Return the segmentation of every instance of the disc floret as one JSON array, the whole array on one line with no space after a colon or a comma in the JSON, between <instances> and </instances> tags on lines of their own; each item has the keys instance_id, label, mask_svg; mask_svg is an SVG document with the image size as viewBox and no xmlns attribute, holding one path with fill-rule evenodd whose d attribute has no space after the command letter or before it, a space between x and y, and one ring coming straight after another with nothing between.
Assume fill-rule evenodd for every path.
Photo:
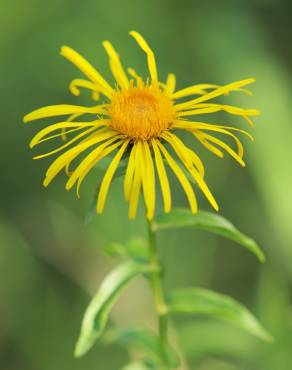
<instances>
[{"instance_id":1,"label":"disc floret","mask_svg":"<svg viewBox=\"0 0 292 370\"><path fill-rule=\"evenodd\" d=\"M175 112L173 104L171 100L157 88L152 86L146 86L144 87L132 87L127 90L117 91L114 95L110 106L108 112L111 118L111 127L122 134L131 139L138 139L147 140L158 137L171 126L175 119Z\"/></svg>"}]
</instances>

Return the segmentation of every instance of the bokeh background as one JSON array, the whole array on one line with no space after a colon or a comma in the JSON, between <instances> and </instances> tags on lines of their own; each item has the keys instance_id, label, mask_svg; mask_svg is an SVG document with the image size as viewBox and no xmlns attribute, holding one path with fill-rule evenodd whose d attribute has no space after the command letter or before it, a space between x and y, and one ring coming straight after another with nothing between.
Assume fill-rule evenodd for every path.
<instances>
[{"instance_id":1,"label":"bokeh background","mask_svg":"<svg viewBox=\"0 0 292 370\"><path fill-rule=\"evenodd\" d=\"M256 314L276 339L273 345L266 344L224 323L199 318L182 320L173 323L178 329L177 340L188 356L189 370L290 370L292 361L292 319L291 296L292 268L292 91L291 2L276 0L199 1L195 0L100 1L54 0L0 0L1 151L0 272L0 370L110 370L122 369L129 359L127 351L119 345L99 342L89 354L77 361L72 355L82 316L90 296L97 288L102 278L119 261L104 253L108 244L146 235L142 206L138 219L130 223L127 219L127 207L122 198L121 183L117 180L111 190L104 217L94 217L90 224L84 226L84 219L91 202L98 173L92 174L83 189L81 200L64 190L64 179L61 175L47 190L41 186L43 174L50 160L32 161L28 143L33 134L44 125L40 122L22 125L22 115L38 107L57 103L91 104L89 96L73 97L68 92L68 82L80 73L58 54L60 45L68 44L82 53L110 78L106 57L100 42L108 37L118 49L125 64L146 72L144 56L127 33L132 29L140 31L151 44L157 56L161 76L165 78L168 71L176 72L179 87L199 82L222 84L252 76L258 79L253 87L254 97L230 96L228 102L249 107L258 107L262 112L253 131L256 138L255 144L246 142L247 169L242 169L226 156L223 161L198 148L208 168L207 179L221 205L221 214L229 219L244 232L256 239L267 255L266 265L259 265L253 255L231 242L207 234L186 229L160 234L159 241L161 258L165 266L165 288L201 286L232 295ZM114 310L111 320L121 327L140 325L153 328L155 324L151 292L143 280L131 285ZM174 192L176 205L185 206L184 197L177 186ZM216 115L213 120L231 124L230 117ZM210 208L200 197L201 208Z\"/></svg>"}]
</instances>

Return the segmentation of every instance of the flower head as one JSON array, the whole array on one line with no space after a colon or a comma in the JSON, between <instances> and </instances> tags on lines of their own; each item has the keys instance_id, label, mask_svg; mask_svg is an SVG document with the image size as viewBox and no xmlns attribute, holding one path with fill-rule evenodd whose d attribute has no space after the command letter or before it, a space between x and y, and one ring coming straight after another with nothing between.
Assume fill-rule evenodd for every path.
<instances>
[{"instance_id":1,"label":"flower head","mask_svg":"<svg viewBox=\"0 0 292 370\"><path fill-rule=\"evenodd\" d=\"M165 213L171 211L171 193L166 166L172 170L183 188L193 214L197 211L197 201L190 179L197 184L214 209L218 210L218 206L204 179L204 166L195 151L185 145L178 135L180 130L189 132L208 150L222 158L225 151L244 167L243 146L235 133L240 133L252 138L247 132L238 128L198 121L194 117L221 111L244 118L251 125L250 117L258 115L258 111L254 109L245 109L228 105L209 103L211 99L237 91L250 92L244 86L254 82L252 78L239 81L223 86L208 84L198 84L176 91L176 80L174 74L169 74L165 83L159 81L155 58L148 44L139 33L133 30L130 34L146 54L150 77L144 81L131 67L126 72L121 63L119 56L109 41L104 41L103 45L109 57L109 65L116 83L115 89L106 81L96 69L79 54L67 46L62 47L61 54L82 71L87 79L74 79L69 86L71 93L78 96L81 88L90 90L94 101L102 100L101 104L89 107L70 105L55 105L37 109L24 117L25 122L51 117L67 116L66 120L48 126L36 134L30 144L31 148L45 141L62 137L65 142L54 150L33 158L42 158L63 151L52 163L46 173L44 183L45 187L64 169L69 177L66 186L67 191L76 185L78 195L80 186L86 176L100 160L107 156L113 156L102 180L97 201L97 212L102 214L110 185L121 160L127 161L124 183L125 198L129 203L129 218L135 218L140 193L143 192L148 219L152 219L155 211L156 183L157 176L161 187ZM225 135L234 140L236 150L217 137L213 133ZM85 115L90 115L94 118L89 121L80 118ZM79 159L76 166L71 168L74 161Z\"/></svg>"}]
</instances>

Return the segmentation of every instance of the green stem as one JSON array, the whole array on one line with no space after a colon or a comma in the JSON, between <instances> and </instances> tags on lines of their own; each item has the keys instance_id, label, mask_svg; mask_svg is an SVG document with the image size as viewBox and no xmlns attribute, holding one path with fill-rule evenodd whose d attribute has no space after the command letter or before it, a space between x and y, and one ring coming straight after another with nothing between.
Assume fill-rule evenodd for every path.
<instances>
[{"instance_id":1,"label":"green stem","mask_svg":"<svg viewBox=\"0 0 292 370\"><path fill-rule=\"evenodd\" d=\"M168 314L163 291L162 287L161 276L160 270L156 268L159 266L158 256L157 253L156 236L152 229L152 225L150 221L147 221L148 225L149 247L149 257L150 263L153 267L152 278L152 285L154 296L156 310L158 317L159 334L160 352L162 364L167 367L166 348L167 344L168 328Z\"/></svg>"}]
</instances>

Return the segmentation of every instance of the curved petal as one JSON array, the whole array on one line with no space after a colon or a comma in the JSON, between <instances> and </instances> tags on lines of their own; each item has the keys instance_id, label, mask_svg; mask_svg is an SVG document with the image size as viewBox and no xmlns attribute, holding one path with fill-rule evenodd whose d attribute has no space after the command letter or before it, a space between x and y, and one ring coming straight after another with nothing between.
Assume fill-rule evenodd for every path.
<instances>
[{"instance_id":1,"label":"curved petal","mask_svg":"<svg viewBox=\"0 0 292 370\"><path fill-rule=\"evenodd\" d=\"M251 83L255 82L255 78L250 78L248 79L242 80L228 84L224 86L218 88L204 95L189 101L185 102L175 105L175 109L178 111L186 109L189 109L193 107L197 104L214 98L228 93Z\"/></svg>"},{"instance_id":2,"label":"curved petal","mask_svg":"<svg viewBox=\"0 0 292 370\"><path fill-rule=\"evenodd\" d=\"M93 107L88 107L71 105L61 104L59 105L55 105L43 107L35 110L24 116L23 120L25 124L31 121L50 117L61 116L84 113L95 114L106 114L106 110L104 108L108 105L101 105Z\"/></svg>"},{"instance_id":3,"label":"curved petal","mask_svg":"<svg viewBox=\"0 0 292 370\"><path fill-rule=\"evenodd\" d=\"M243 148L240 142L238 144L240 143L239 148L239 152L237 153L228 145L221 140L215 137L208 134L204 133L201 132L201 136L208 141L209 141L217 145L222 148L236 160L241 166L245 167L245 163L242 158L243 154ZM239 141L237 138L236 139Z\"/></svg>"},{"instance_id":4,"label":"curved petal","mask_svg":"<svg viewBox=\"0 0 292 370\"><path fill-rule=\"evenodd\" d=\"M103 211L107 195L112 179L121 159L128 145L130 140L128 139L126 140L125 140L122 146L119 150L118 152L111 162L106 172L101 184L97 201L97 213L101 214Z\"/></svg>"},{"instance_id":5,"label":"curved petal","mask_svg":"<svg viewBox=\"0 0 292 370\"><path fill-rule=\"evenodd\" d=\"M76 79L72 80L69 86L69 89L71 93L75 96L80 96L80 87L87 89L92 91L92 99L96 101L99 100L99 91L97 88L96 84L90 81L82 79Z\"/></svg>"},{"instance_id":6,"label":"curved petal","mask_svg":"<svg viewBox=\"0 0 292 370\"><path fill-rule=\"evenodd\" d=\"M120 146L121 146L123 142L122 140L117 142L107 147L102 151L97 159L92 163L90 165L79 178L78 180L77 187L76 192L77 190L77 195L79 196L80 187L84 179L88 173L98 161L105 157Z\"/></svg>"},{"instance_id":7,"label":"curved petal","mask_svg":"<svg viewBox=\"0 0 292 370\"><path fill-rule=\"evenodd\" d=\"M76 114L73 114L69 116L66 120L66 122L71 122L75 120L75 119L80 117L85 113L80 113ZM66 128L62 128L61 131L61 137L62 141L66 141L67 139L67 135L66 135L68 132Z\"/></svg>"},{"instance_id":8,"label":"curved petal","mask_svg":"<svg viewBox=\"0 0 292 370\"><path fill-rule=\"evenodd\" d=\"M166 84L164 92L172 97L173 92L175 91L176 83L176 78L174 74L173 73L169 73L167 77Z\"/></svg>"},{"instance_id":9,"label":"curved petal","mask_svg":"<svg viewBox=\"0 0 292 370\"><path fill-rule=\"evenodd\" d=\"M48 186L49 184L56 176L60 171L71 163L77 156L90 147L98 143L117 135L116 132L109 129L103 129L98 132L98 134L84 141L72 148L67 151L61 155L56 159L53 162L49 167L46 173L46 176L44 182L44 186Z\"/></svg>"},{"instance_id":10,"label":"curved petal","mask_svg":"<svg viewBox=\"0 0 292 370\"><path fill-rule=\"evenodd\" d=\"M103 42L103 45L109 57L109 62L111 71L115 79L118 84L122 89L126 89L129 88L129 81L127 77L123 67L120 61L119 55L117 53L110 42L106 40L106 41Z\"/></svg>"},{"instance_id":11,"label":"curved petal","mask_svg":"<svg viewBox=\"0 0 292 370\"><path fill-rule=\"evenodd\" d=\"M165 133L160 136L164 139L171 145L178 156L188 170L193 167L194 164L196 168L202 177L204 176L204 166L201 160L195 153L185 146L185 145L176 135L169 133ZM189 154L192 153L192 155Z\"/></svg>"},{"instance_id":12,"label":"curved petal","mask_svg":"<svg viewBox=\"0 0 292 370\"><path fill-rule=\"evenodd\" d=\"M134 158L135 162L135 167L131 189L130 197L129 202L129 217L130 219L134 219L136 215L138 204L139 198L142 182L142 159L140 150L138 150L138 143L137 141L136 148L137 146Z\"/></svg>"},{"instance_id":13,"label":"curved petal","mask_svg":"<svg viewBox=\"0 0 292 370\"><path fill-rule=\"evenodd\" d=\"M208 94L206 90L211 89L216 89L220 87L219 85L209 84L196 84L177 91L173 94L172 98L176 100L185 97L193 95L201 95ZM242 88L238 88L233 91L239 91L244 93L249 96L253 93L247 89ZM228 93L224 94L227 95Z\"/></svg>"},{"instance_id":14,"label":"curved petal","mask_svg":"<svg viewBox=\"0 0 292 370\"><path fill-rule=\"evenodd\" d=\"M211 144L204 138L204 134L198 131L194 131L193 133L195 137L199 140L204 147L214 154L220 158L222 158L224 157L224 153L215 146Z\"/></svg>"},{"instance_id":15,"label":"curved petal","mask_svg":"<svg viewBox=\"0 0 292 370\"><path fill-rule=\"evenodd\" d=\"M141 141L142 165L142 181L144 198L147 211L147 217L150 221L153 217L155 209L155 178L154 167L149 145L145 140Z\"/></svg>"},{"instance_id":16,"label":"curved petal","mask_svg":"<svg viewBox=\"0 0 292 370\"><path fill-rule=\"evenodd\" d=\"M55 131L62 129L72 128L81 129L88 127L95 128L99 128L100 126L104 126L107 124L107 120L96 120L98 121L86 122L68 122L70 121L55 123L57 124L50 125L39 131L33 138L30 143L30 148L32 148L37 145L49 138L45 138L47 135ZM63 135L60 133L56 135Z\"/></svg>"},{"instance_id":17,"label":"curved petal","mask_svg":"<svg viewBox=\"0 0 292 370\"><path fill-rule=\"evenodd\" d=\"M133 180L134 176L136 159L137 142L135 142L131 150L128 163L124 181L124 191L125 199L128 201L130 198Z\"/></svg>"},{"instance_id":18,"label":"curved petal","mask_svg":"<svg viewBox=\"0 0 292 370\"><path fill-rule=\"evenodd\" d=\"M177 91L173 93L172 98L176 100L177 99L178 99L192 95L203 95L207 93L205 90L210 89L215 89L219 88L219 85L209 84L195 84L197 85L190 86Z\"/></svg>"},{"instance_id":19,"label":"curved petal","mask_svg":"<svg viewBox=\"0 0 292 370\"><path fill-rule=\"evenodd\" d=\"M163 145L158 141L157 142L159 149L162 153L169 165L172 170L175 174L182 186L188 199L189 203L192 213L196 213L198 209L197 204L196 198L192 187L185 175L181 169L174 160Z\"/></svg>"},{"instance_id":20,"label":"curved petal","mask_svg":"<svg viewBox=\"0 0 292 370\"><path fill-rule=\"evenodd\" d=\"M138 75L136 71L132 68L128 68L127 70L130 76L134 78L136 81L137 87L143 87L144 85L144 83L142 77Z\"/></svg>"},{"instance_id":21,"label":"curved petal","mask_svg":"<svg viewBox=\"0 0 292 370\"><path fill-rule=\"evenodd\" d=\"M104 152L109 146L113 147L112 151L113 150L122 144L121 139L117 144L116 141L120 139L119 135L109 139L90 152L81 162L75 169L72 173L69 179L66 184L66 190L70 190L75 184L78 179L77 194L79 198L79 189L82 182L86 176L96 163L109 153L108 151Z\"/></svg>"},{"instance_id":22,"label":"curved petal","mask_svg":"<svg viewBox=\"0 0 292 370\"><path fill-rule=\"evenodd\" d=\"M114 90L112 88L108 83L94 67L83 57L78 53L71 48L67 46L63 46L60 53L73 64L85 74L90 80L96 84L101 93L105 95L106 97L110 98Z\"/></svg>"},{"instance_id":23,"label":"curved petal","mask_svg":"<svg viewBox=\"0 0 292 370\"><path fill-rule=\"evenodd\" d=\"M49 152L33 157L33 159L39 159L47 157L52 155L60 151L61 151L75 142L79 140L83 137L90 134L92 132L96 130L95 126L90 128L84 131L67 142L59 147Z\"/></svg>"},{"instance_id":24,"label":"curved petal","mask_svg":"<svg viewBox=\"0 0 292 370\"><path fill-rule=\"evenodd\" d=\"M215 210L219 209L218 205L208 187L199 171L191 164L193 164L190 160L189 149L185 147L185 146L176 136L172 134L173 135L164 135L163 137L173 148L181 160L200 188L208 200ZM199 167L203 166L199 159Z\"/></svg>"},{"instance_id":25,"label":"curved petal","mask_svg":"<svg viewBox=\"0 0 292 370\"><path fill-rule=\"evenodd\" d=\"M166 213L170 212L171 208L171 195L169 183L162 157L158 147L157 142L156 144L157 139L152 139L151 143L154 151L155 159L156 166L159 179L163 198L164 204L164 210Z\"/></svg>"},{"instance_id":26,"label":"curved petal","mask_svg":"<svg viewBox=\"0 0 292 370\"><path fill-rule=\"evenodd\" d=\"M192 131L197 129L213 131L223 133L228 135L231 136L232 134L228 132L229 133L225 132L228 130L238 132L247 136L251 141L255 141L252 135L248 132L244 130L237 128L229 126L220 125L201 122L177 120L172 126L172 128L175 128L187 130L192 132Z\"/></svg>"},{"instance_id":27,"label":"curved petal","mask_svg":"<svg viewBox=\"0 0 292 370\"><path fill-rule=\"evenodd\" d=\"M246 109L228 105L216 104L210 104L206 103L208 104L197 104L194 109L182 111L177 112L177 116L180 117L197 115L204 114L212 113L220 111L224 111L230 114L235 115L241 116L243 118L252 126L253 126L253 122L249 119L246 118L249 116L257 116L260 114L259 110L255 109Z\"/></svg>"},{"instance_id":28,"label":"curved petal","mask_svg":"<svg viewBox=\"0 0 292 370\"><path fill-rule=\"evenodd\" d=\"M139 33L135 31L131 31L129 34L133 37L141 48L146 54L147 55L148 67L151 78L153 83L156 84L158 83L158 76L155 58L153 51L151 49L148 44L145 40Z\"/></svg>"}]
</instances>

